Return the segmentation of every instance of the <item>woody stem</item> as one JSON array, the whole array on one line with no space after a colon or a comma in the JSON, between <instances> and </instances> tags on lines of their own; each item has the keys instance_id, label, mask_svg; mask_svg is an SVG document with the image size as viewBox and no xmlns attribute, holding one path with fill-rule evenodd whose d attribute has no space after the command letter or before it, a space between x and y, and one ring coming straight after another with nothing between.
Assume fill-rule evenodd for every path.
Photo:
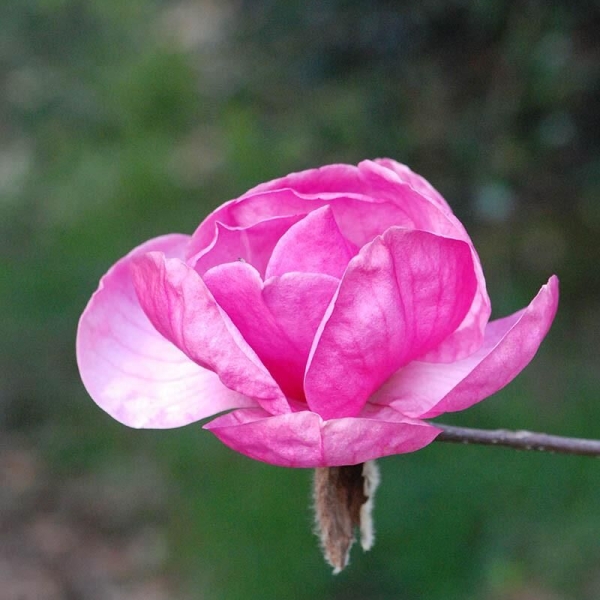
<instances>
[{"instance_id":1,"label":"woody stem","mask_svg":"<svg viewBox=\"0 0 600 600\"><path fill-rule=\"evenodd\" d=\"M437 436L436 441L470 444L476 444L504 446L522 450L529 450L590 456L600 456L600 440L596 440L558 436L521 430L515 431L502 429L492 430L478 429L446 425L435 422L431 424L443 431Z\"/></svg>"}]
</instances>

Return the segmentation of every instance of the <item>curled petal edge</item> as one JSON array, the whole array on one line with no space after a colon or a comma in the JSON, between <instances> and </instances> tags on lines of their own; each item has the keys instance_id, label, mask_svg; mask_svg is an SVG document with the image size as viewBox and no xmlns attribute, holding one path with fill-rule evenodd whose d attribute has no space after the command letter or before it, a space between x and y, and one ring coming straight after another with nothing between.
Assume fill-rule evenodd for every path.
<instances>
[{"instance_id":1,"label":"curled petal edge","mask_svg":"<svg viewBox=\"0 0 600 600\"><path fill-rule=\"evenodd\" d=\"M479 350L469 357L451 364L434 364L415 361L393 375L371 399L374 404L389 405L409 416L416 418L432 418L444 413L463 410L499 391L520 373L533 358L552 323L558 307L559 285L557 276L552 276L526 308L507 317L490 322L487 327L483 345Z\"/></svg>"}]
</instances>

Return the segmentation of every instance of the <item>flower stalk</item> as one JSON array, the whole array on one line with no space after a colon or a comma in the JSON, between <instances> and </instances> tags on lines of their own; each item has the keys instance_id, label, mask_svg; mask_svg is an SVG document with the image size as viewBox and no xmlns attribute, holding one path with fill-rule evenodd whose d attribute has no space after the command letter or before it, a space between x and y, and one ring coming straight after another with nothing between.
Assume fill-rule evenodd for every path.
<instances>
[{"instance_id":1,"label":"flower stalk","mask_svg":"<svg viewBox=\"0 0 600 600\"><path fill-rule=\"evenodd\" d=\"M453 426L437 423L432 423L443 431L434 441L468 444L492 445L508 447L520 450L531 450L535 451L600 457L600 440L567 437L521 430L513 431L504 429L488 430Z\"/></svg>"}]
</instances>

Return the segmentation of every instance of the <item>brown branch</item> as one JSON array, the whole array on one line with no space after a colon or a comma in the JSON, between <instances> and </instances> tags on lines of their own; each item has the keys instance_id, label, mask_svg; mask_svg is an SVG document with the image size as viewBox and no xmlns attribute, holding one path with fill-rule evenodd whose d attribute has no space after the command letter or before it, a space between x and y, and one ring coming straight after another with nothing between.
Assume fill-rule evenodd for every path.
<instances>
[{"instance_id":1,"label":"brown branch","mask_svg":"<svg viewBox=\"0 0 600 600\"><path fill-rule=\"evenodd\" d=\"M590 456L600 456L600 440L573 438L526 431L513 431L501 429L495 430L476 429L446 425L435 422L431 424L443 430L438 436L435 441L450 442L468 444L476 444L504 446L522 450L529 450Z\"/></svg>"}]
</instances>

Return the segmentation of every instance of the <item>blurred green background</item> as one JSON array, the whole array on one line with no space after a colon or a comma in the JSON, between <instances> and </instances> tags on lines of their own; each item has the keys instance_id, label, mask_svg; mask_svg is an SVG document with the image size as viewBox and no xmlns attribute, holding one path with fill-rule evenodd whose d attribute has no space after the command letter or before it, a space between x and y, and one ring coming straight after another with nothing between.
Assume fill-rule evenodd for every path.
<instances>
[{"instance_id":1,"label":"blurred green background","mask_svg":"<svg viewBox=\"0 0 600 600\"><path fill-rule=\"evenodd\" d=\"M600 464L597 460L436 443L418 453L380 460L383 479L375 509L378 540L369 554L354 548L351 567L335 578L324 564L311 531L310 471L275 468L234 454L197 426L160 432L131 430L113 421L95 406L81 385L73 357L77 319L102 274L120 256L149 237L172 231L190 233L210 209L266 179L329 162L357 162L365 157L388 156L410 165L439 189L468 228L481 255L496 317L524 307L553 272L561 276L561 304L555 325L531 366L509 387L475 408L442 420L467 426L522 428L583 437L600 437L600 35L600 8L597 2L539 1L235 0L4 0L0 5L0 600L190 599L241 600L247 598L596 600L600 597Z\"/></svg>"}]
</instances>

